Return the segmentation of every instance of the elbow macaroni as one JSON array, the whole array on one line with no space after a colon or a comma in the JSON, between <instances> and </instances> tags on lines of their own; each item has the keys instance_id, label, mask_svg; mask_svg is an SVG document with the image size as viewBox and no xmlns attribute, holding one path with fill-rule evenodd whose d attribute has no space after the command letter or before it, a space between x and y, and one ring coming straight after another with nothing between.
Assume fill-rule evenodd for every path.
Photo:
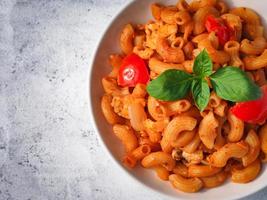
<instances>
[{"instance_id":1,"label":"elbow macaroni","mask_svg":"<svg viewBox=\"0 0 267 200\"><path fill-rule=\"evenodd\" d=\"M124 119L116 114L114 111L113 107L111 106L112 96L107 94L103 96L101 100L101 105L102 111L105 117L109 124L113 125L117 123L123 123L124 121Z\"/></svg>"},{"instance_id":2,"label":"elbow macaroni","mask_svg":"<svg viewBox=\"0 0 267 200\"><path fill-rule=\"evenodd\" d=\"M237 67L241 67L243 66L243 62L241 60L239 56L240 44L236 41L228 41L224 46L225 53L226 51L230 56L230 65L233 66Z\"/></svg>"},{"instance_id":3,"label":"elbow macaroni","mask_svg":"<svg viewBox=\"0 0 267 200\"><path fill-rule=\"evenodd\" d=\"M173 148L173 146L172 142L175 142L182 131L190 131L194 129L197 123L197 120L191 117L180 117L178 116L173 119L170 122L167 126L163 133L163 137L160 143L163 151L169 153L170 153Z\"/></svg>"},{"instance_id":4,"label":"elbow macaroni","mask_svg":"<svg viewBox=\"0 0 267 200\"><path fill-rule=\"evenodd\" d=\"M171 47L167 39L161 38L159 38L157 42L156 50L159 55L163 58L164 62L171 63L181 63L185 60L184 55L184 53L181 48L177 48Z\"/></svg>"},{"instance_id":5,"label":"elbow macaroni","mask_svg":"<svg viewBox=\"0 0 267 200\"><path fill-rule=\"evenodd\" d=\"M131 125L136 131L140 131L144 130L144 126L143 123L147 118L146 111L145 113L144 106L139 102L133 101L135 102L131 102L128 107L128 113Z\"/></svg>"},{"instance_id":6,"label":"elbow macaroni","mask_svg":"<svg viewBox=\"0 0 267 200\"><path fill-rule=\"evenodd\" d=\"M261 164L259 160L259 158L252 163L246 167L245 167L242 169L234 169L231 171L232 175L231 178L233 182L238 183L247 183L255 179L259 173L261 168Z\"/></svg>"},{"instance_id":7,"label":"elbow macaroni","mask_svg":"<svg viewBox=\"0 0 267 200\"><path fill-rule=\"evenodd\" d=\"M219 173L212 176L206 177L202 177L201 179L205 188L213 188L223 184L227 178L228 174L226 173L228 172L223 171L219 172Z\"/></svg>"},{"instance_id":8,"label":"elbow macaroni","mask_svg":"<svg viewBox=\"0 0 267 200\"><path fill-rule=\"evenodd\" d=\"M148 65L151 71L155 72L156 74L160 74L169 69L174 69L183 70L184 68L182 64L166 63L162 61L161 61L157 58L155 57L153 57L149 59L149 61Z\"/></svg>"},{"instance_id":9,"label":"elbow macaroni","mask_svg":"<svg viewBox=\"0 0 267 200\"><path fill-rule=\"evenodd\" d=\"M248 152L249 148L248 144L243 141L236 143L229 143L225 145L217 151L212 154L208 157L208 162L209 162L211 166L218 167L224 167L229 159L232 158L241 158L245 156Z\"/></svg>"},{"instance_id":10,"label":"elbow macaroni","mask_svg":"<svg viewBox=\"0 0 267 200\"><path fill-rule=\"evenodd\" d=\"M173 173L176 174L180 175L184 177L188 177L188 167L186 167L183 163L179 162L179 164L178 162L173 170Z\"/></svg>"},{"instance_id":11,"label":"elbow macaroni","mask_svg":"<svg viewBox=\"0 0 267 200\"><path fill-rule=\"evenodd\" d=\"M251 41L247 39L242 40L240 47L240 51L245 54L250 55L258 55L262 53L266 47L266 39L263 37L258 37Z\"/></svg>"},{"instance_id":12,"label":"elbow macaroni","mask_svg":"<svg viewBox=\"0 0 267 200\"><path fill-rule=\"evenodd\" d=\"M189 177L205 177L212 176L218 173L222 170L221 168L213 167L209 165L190 165L188 168L188 173Z\"/></svg>"},{"instance_id":13,"label":"elbow macaroni","mask_svg":"<svg viewBox=\"0 0 267 200\"><path fill-rule=\"evenodd\" d=\"M203 143L207 148L212 149L214 146L215 140L217 136L217 128L219 125L218 121L214 116L213 112L208 112L210 113L206 115L200 123L199 128L199 134L200 138Z\"/></svg>"},{"instance_id":14,"label":"elbow macaroni","mask_svg":"<svg viewBox=\"0 0 267 200\"><path fill-rule=\"evenodd\" d=\"M153 170L155 170L157 175L160 179L165 181L169 180L169 177L170 173L165 167L161 166L157 166L153 168L155 169Z\"/></svg>"},{"instance_id":15,"label":"elbow macaroni","mask_svg":"<svg viewBox=\"0 0 267 200\"><path fill-rule=\"evenodd\" d=\"M143 167L148 168L152 167L159 166L159 165L165 167L168 171L172 171L175 166L175 162L170 154L163 152L154 152L150 154L143 158L141 163Z\"/></svg>"},{"instance_id":16,"label":"elbow macaroni","mask_svg":"<svg viewBox=\"0 0 267 200\"><path fill-rule=\"evenodd\" d=\"M184 152L191 153L195 152L199 146L201 142L199 135L200 134L195 134L195 135L191 142L184 147L182 148Z\"/></svg>"},{"instance_id":17,"label":"elbow macaroni","mask_svg":"<svg viewBox=\"0 0 267 200\"><path fill-rule=\"evenodd\" d=\"M267 66L267 49L265 49L261 55L257 57L245 57L243 61L244 61L246 71L247 70L255 70L263 68Z\"/></svg>"},{"instance_id":18,"label":"elbow macaroni","mask_svg":"<svg viewBox=\"0 0 267 200\"><path fill-rule=\"evenodd\" d=\"M252 128L248 133L245 139L245 141L249 146L249 150L247 154L242 159L243 166L246 167L256 160L258 158L260 151L260 141L258 136L254 130Z\"/></svg>"},{"instance_id":19,"label":"elbow macaroni","mask_svg":"<svg viewBox=\"0 0 267 200\"><path fill-rule=\"evenodd\" d=\"M131 168L135 167L137 161L138 161L142 159L146 156L151 152L151 147L148 145L142 145L140 146L131 152L126 155L123 159L123 163L128 167Z\"/></svg>"},{"instance_id":20,"label":"elbow macaroni","mask_svg":"<svg viewBox=\"0 0 267 200\"><path fill-rule=\"evenodd\" d=\"M219 125L217 129L217 135L214 145L214 149L217 150L221 148L225 145L226 141L226 140L222 134L223 130L222 131L223 127L223 123L224 124L226 119L223 117L221 118L219 118Z\"/></svg>"},{"instance_id":21,"label":"elbow macaroni","mask_svg":"<svg viewBox=\"0 0 267 200\"><path fill-rule=\"evenodd\" d=\"M175 16L177 12L177 8L172 6L170 6L168 7L162 8L161 13L161 20L167 24L176 24L176 18Z\"/></svg>"},{"instance_id":22,"label":"elbow macaroni","mask_svg":"<svg viewBox=\"0 0 267 200\"><path fill-rule=\"evenodd\" d=\"M179 148L183 147L190 143L193 139L196 134L196 130L191 130L193 131L185 131L181 132L177 139L174 141L172 143L173 146Z\"/></svg>"},{"instance_id":23,"label":"elbow macaroni","mask_svg":"<svg viewBox=\"0 0 267 200\"><path fill-rule=\"evenodd\" d=\"M191 106L191 104L188 100L184 99L180 99L182 100L172 101L174 102L169 102L165 103L165 105L167 109L167 115L170 116L180 114L189 110Z\"/></svg>"},{"instance_id":24,"label":"elbow macaroni","mask_svg":"<svg viewBox=\"0 0 267 200\"><path fill-rule=\"evenodd\" d=\"M127 153L132 151L137 148L138 144L137 138L132 129L132 128L126 125L122 125L116 124L113 127L113 131L115 135L118 139L120 139L124 146Z\"/></svg>"},{"instance_id":25,"label":"elbow macaroni","mask_svg":"<svg viewBox=\"0 0 267 200\"><path fill-rule=\"evenodd\" d=\"M169 179L171 183L175 188L184 192L192 193L195 192L199 191L203 186L201 179L194 177L196 178L185 178L178 174L173 174L169 176Z\"/></svg>"},{"instance_id":26,"label":"elbow macaroni","mask_svg":"<svg viewBox=\"0 0 267 200\"><path fill-rule=\"evenodd\" d=\"M236 142L240 140L242 138L244 130L244 122L239 119L234 115L230 112L228 114L228 121L230 125L230 130L228 134L228 137L227 137L230 142Z\"/></svg>"},{"instance_id":27,"label":"elbow macaroni","mask_svg":"<svg viewBox=\"0 0 267 200\"><path fill-rule=\"evenodd\" d=\"M120 46L123 52L123 53L128 54L130 54L133 50L133 42L135 33L134 29L131 24L127 24L124 28L121 34L120 39Z\"/></svg>"},{"instance_id":28,"label":"elbow macaroni","mask_svg":"<svg viewBox=\"0 0 267 200\"><path fill-rule=\"evenodd\" d=\"M158 120L163 120L167 118L167 110L165 106L159 101L154 98L155 97L149 96L147 102L148 113L152 116L153 119Z\"/></svg>"},{"instance_id":29,"label":"elbow macaroni","mask_svg":"<svg viewBox=\"0 0 267 200\"><path fill-rule=\"evenodd\" d=\"M205 38L207 39L202 40L198 43L198 47L201 49L206 49L213 62L220 64L228 63L230 61L230 57L228 53L224 51L220 50L218 50L215 48L214 47L209 39L210 38Z\"/></svg>"},{"instance_id":30,"label":"elbow macaroni","mask_svg":"<svg viewBox=\"0 0 267 200\"><path fill-rule=\"evenodd\" d=\"M221 99L213 90L210 95L209 104L210 107L215 108L221 105Z\"/></svg>"}]
</instances>

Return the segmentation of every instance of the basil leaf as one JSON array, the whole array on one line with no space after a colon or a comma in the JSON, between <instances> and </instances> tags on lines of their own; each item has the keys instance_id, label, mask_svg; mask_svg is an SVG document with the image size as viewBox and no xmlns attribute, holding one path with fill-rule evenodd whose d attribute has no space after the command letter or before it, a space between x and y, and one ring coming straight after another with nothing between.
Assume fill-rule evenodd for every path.
<instances>
[{"instance_id":1,"label":"basil leaf","mask_svg":"<svg viewBox=\"0 0 267 200\"><path fill-rule=\"evenodd\" d=\"M206 107L208 105L210 94L210 89L208 84L206 80L204 79L196 79L194 80L193 81L192 86L191 88L194 100L196 104L200 111L203 111Z\"/></svg>"},{"instance_id":2,"label":"basil leaf","mask_svg":"<svg viewBox=\"0 0 267 200\"><path fill-rule=\"evenodd\" d=\"M154 80L151 81L147 87L147 91L149 95L161 100L167 101L171 101L175 100L180 99L186 96L189 92L193 76L183 71L174 69L169 69L171 70L167 70L160 75L159 77Z\"/></svg>"},{"instance_id":3,"label":"basil leaf","mask_svg":"<svg viewBox=\"0 0 267 200\"><path fill-rule=\"evenodd\" d=\"M259 87L249 78L245 72L238 68L237 67L227 66L228 67L221 68L215 73L214 74L210 76L211 83L217 95L223 99L228 100L234 102L241 102L246 101L255 100L261 97L261 91Z\"/></svg>"},{"instance_id":4,"label":"basil leaf","mask_svg":"<svg viewBox=\"0 0 267 200\"><path fill-rule=\"evenodd\" d=\"M212 74L212 65L213 67L212 61L209 56L206 50L204 49L196 58L194 62L193 68L193 72L197 75L203 77L208 76Z\"/></svg>"}]
</instances>

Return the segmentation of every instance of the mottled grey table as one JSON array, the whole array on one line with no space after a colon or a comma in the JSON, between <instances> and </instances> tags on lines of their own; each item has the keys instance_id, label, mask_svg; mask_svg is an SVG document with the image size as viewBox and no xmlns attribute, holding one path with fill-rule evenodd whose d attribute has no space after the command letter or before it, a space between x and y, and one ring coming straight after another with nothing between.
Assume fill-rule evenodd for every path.
<instances>
[{"instance_id":1,"label":"mottled grey table","mask_svg":"<svg viewBox=\"0 0 267 200\"><path fill-rule=\"evenodd\" d=\"M0 129L0 200L43 200L47 199L54 200L60 199L109 200L125 199L132 200L160 199L156 193L152 193L141 186L129 183L124 173L110 160L102 149L90 124L88 109L87 85L89 66L93 48L97 39L111 18L127 0L10 0L0 0ZM249 200L266 200L267 190L263 190L245 199Z\"/></svg>"}]
</instances>

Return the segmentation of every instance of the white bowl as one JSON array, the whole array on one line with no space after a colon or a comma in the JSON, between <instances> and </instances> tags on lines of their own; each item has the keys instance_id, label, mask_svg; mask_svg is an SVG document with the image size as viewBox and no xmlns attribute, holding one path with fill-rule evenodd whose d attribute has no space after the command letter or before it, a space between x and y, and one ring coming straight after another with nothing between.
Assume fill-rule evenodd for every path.
<instances>
[{"instance_id":1,"label":"white bowl","mask_svg":"<svg viewBox=\"0 0 267 200\"><path fill-rule=\"evenodd\" d=\"M117 161L123 170L127 171L129 175L129 179L133 178L144 184L144 188L151 188L156 191L175 199L193 199L218 200L227 199L227 200L240 198L256 192L261 189L267 186L267 171L263 168L262 172L257 179L250 183L246 184L234 184L229 181L223 185L214 189L204 190L200 192L192 194L183 193L172 188L168 182L160 181L151 170L147 170L140 167L133 170L128 170L122 165L120 161L123 154L122 146L112 133L111 127L105 120L101 111L100 103L100 99L103 93L101 78L105 76L110 72L110 68L108 64L108 58L111 53L120 52L119 45L119 36L123 26L127 23L144 23L153 18L150 13L150 4L154 2L158 2L166 5L170 4L174 5L178 0L136 0L129 3L114 17L107 29L100 38L100 41L93 57L92 62L89 87L90 103L92 114L94 128L104 146L114 160ZM266 1L240 0L228 0L229 5L234 7L243 6L251 8L257 11L261 16L265 25L264 17L267 20ZM147 192L151 192L153 190L147 190Z\"/></svg>"}]
</instances>

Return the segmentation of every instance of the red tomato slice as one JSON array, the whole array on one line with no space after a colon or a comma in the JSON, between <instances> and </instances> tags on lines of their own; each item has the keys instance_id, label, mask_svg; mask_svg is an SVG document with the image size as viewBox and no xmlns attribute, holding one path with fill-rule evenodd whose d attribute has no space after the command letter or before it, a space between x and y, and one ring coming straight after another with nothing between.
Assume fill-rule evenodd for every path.
<instances>
[{"instance_id":1,"label":"red tomato slice","mask_svg":"<svg viewBox=\"0 0 267 200\"><path fill-rule=\"evenodd\" d=\"M205 24L205 26L208 32L215 32L219 40L219 42L222 46L223 45L228 41L231 39L231 35L233 34L233 31L221 21L218 19L212 16L208 16L206 19Z\"/></svg>"},{"instance_id":2,"label":"red tomato slice","mask_svg":"<svg viewBox=\"0 0 267 200\"><path fill-rule=\"evenodd\" d=\"M262 123L267 119L267 85L266 85L262 87L261 86L262 92L263 94L261 98L257 100L244 102L238 103L234 106L231 108L231 112L237 117L242 120L249 123L255 123L253 124Z\"/></svg>"},{"instance_id":3,"label":"red tomato slice","mask_svg":"<svg viewBox=\"0 0 267 200\"><path fill-rule=\"evenodd\" d=\"M130 54L123 59L122 64L119 70L118 81L118 85L123 86L134 87L137 83L146 84L150 80L149 75L149 73L146 64L143 59L142 59L138 56L135 54Z\"/></svg>"},{"instance_id":4,"label":"red tomato slice","mask_svg":"<svg viewBox=\"0 0 267 200\"><path fill-rule=\"evenodd\" d=\"M208 32L211 32L216 30L219 25L220 27L219 21L218 23L218 19L217 21L216 18L212 16L208 16L206 19L205 24L205 26Z\"/></svg>"}]
</instances>

